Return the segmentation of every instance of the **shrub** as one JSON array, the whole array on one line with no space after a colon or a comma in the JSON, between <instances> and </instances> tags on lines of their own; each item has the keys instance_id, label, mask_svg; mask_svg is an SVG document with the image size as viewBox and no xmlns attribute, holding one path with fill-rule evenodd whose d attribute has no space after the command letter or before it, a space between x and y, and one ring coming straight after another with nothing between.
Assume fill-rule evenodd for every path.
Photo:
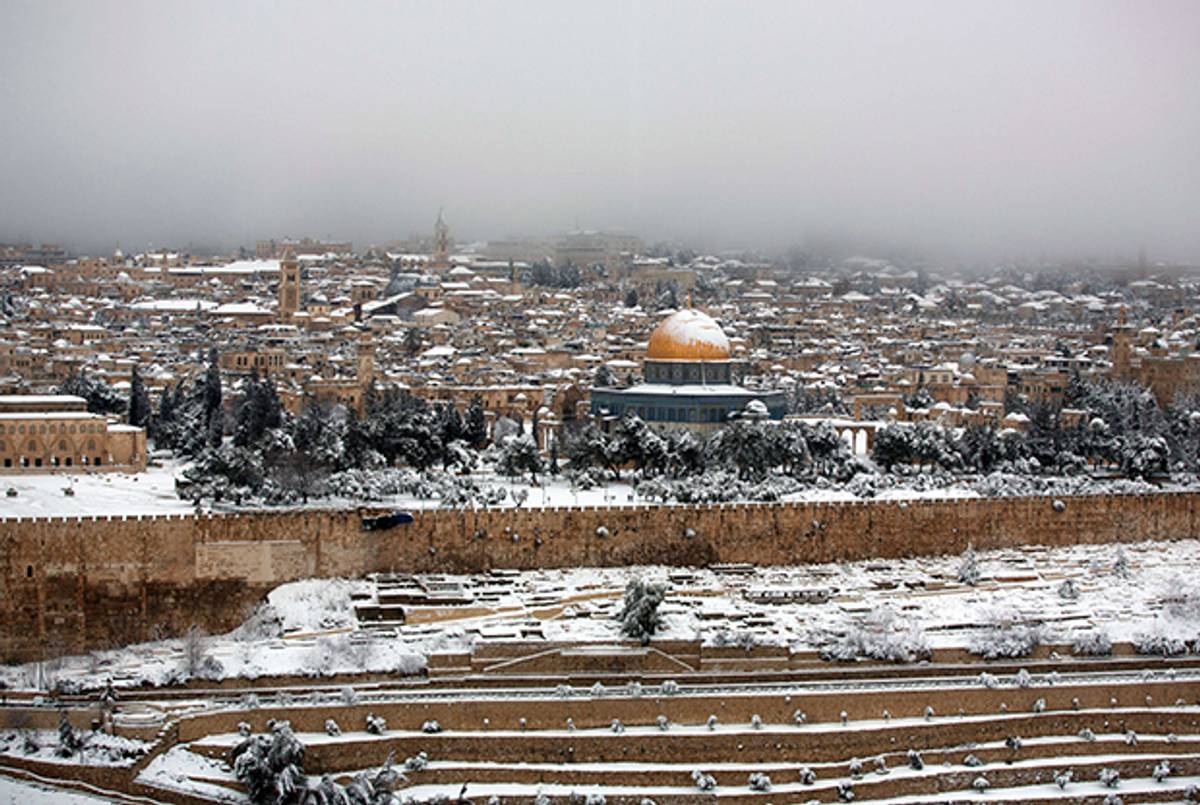
<instances>
[{"instance_id":1,"label":"shrub","mask_svg":"<svg viewBox=\"0 0 1200 805\"><path fill-rule=\"evenodd\" d=\"M661 626L661 617L658 610L666 596L666 587L662 584L649 583L640 578L634 578L627 584L622 608L616 617L621 623L621 632L626 636L647 644L654 633Z\"/></svg>"},{"instance_id":2,"label":"shrub","mask_svg":"<svg viewBox=\"0 0 1200 805\"><path fill-rule=\"evenodd\" d=\"M334 719L327 719L325 722L324 728L327 735L333 737L341 736L341 730Z\"/></svg>"},{"instance_id":3,"label":"shrub","mask_svg":"<svg viewBox=\"0 0 1200 805\"><path fill-rule=\"evenodd\" d=\"M716 785L715 778L711 775L704 773L699 770L693 770L691 774L692 779L695 785L699 790L707 792L715 789Z\"/></svg>"},{"instance_id":4,"label":"shrub","mask_svg":"<svg viewBox=\"0 0 1200 805\"><path fill-rule=\"evenodd\" d=\"M386 719L376 716L372 713L368 713L365 720L365 728L368 733L376 735L382 735L386 730Z\"/></svg>"},{"instance_id":5,"label":"shrub","mask_svg":"<svg viewBox=\"0 0 1200 805\"><path fill-rule=\"evenodd\" d=\"M765 792L771 790L771 781L768 775L761 773L750 773L748 780L748 785L751 790L758 792Z\"/></svg>"},{"instance_id":6,"label":"shrub","mask_svg":"<svg viewBox=\"0 0 1200 805\"><path fill-rule=\"evenodd\" d=\"M1112 640L1106 631L1102 629L1096 629L1079 634L1074 639L1072 645L1073 653L1084 656L1109 656L1112 652Z\"/></svg>"},{"instance_id":7,"label":"shrub","mask_svg":"<svg viewBox=\"0 0 1200 805\"><path fill-rule=\"evenodd\" d=\"M301 769L305 748L295 737L287 721L270 722L271 735L253 735L244 739L230 751L230 759L236 778L246 786L251 802L262 803L288 800L308 786Z\"/></svg>"},{"instance_id":8,"label":"shrub","mask_svg":"<svg viewBox=\"0 0 1200 805\"><path fill-rule=\"evenodd\" d=\"M1168 657L1182 655L1188 653L1188 645L1186 641L1168 633L1161 621L1151 631L1135 634L1132 641L1134 649L1138 654Z\"/></svg>"},{"instance_id":9,"label":"shrub","mask_svg":"<svg viewBox=\"0 0 1200 805\"><path fill-rule=\"evenodd\" d=\"M987 659L1013 658L1029 656L1046 638L1045 628L1039 625L1034 626L1010 623L993 625L984 631L975 635L968 645L968 650Z\"/></svg>"},{"instance_id":10,"label":"shrub","mask_svg":"<svg viewBox=\"0 0 1200 805\"><path fill-rule=\"evenodd\" d=\"M957 577L960 583L975 587L979 582L981 577L976 554L973 547L969 546L962 556L961 561L957 569Z\"/></svg>"},{"instance_id":11,"label":"shrub","mask_svg":"<svg viewBox=\"0 0 1200 805\"><path fill-rule=\"evenodd\" d=\"M1120 773L1116 769L1108 768L1103 768L1098 775L1098 780L1107 787L1114 788L1118 786L1120 781Z\"/></svg>"}]
</instances>

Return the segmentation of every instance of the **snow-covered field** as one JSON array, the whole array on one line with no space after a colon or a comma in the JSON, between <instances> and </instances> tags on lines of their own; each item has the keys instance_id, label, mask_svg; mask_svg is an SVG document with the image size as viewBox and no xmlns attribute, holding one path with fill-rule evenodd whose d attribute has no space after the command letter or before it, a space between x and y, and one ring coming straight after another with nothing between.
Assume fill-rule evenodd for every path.
<instances>
[{"instance_id":1,"label":"snow-covered field","mask_svg":"<svg viewBox=\"0 0 1200 805\"><path fill-rule=\"evenodd\" d=\"M0 483L0 517L35 517L91 515L154 515L188 513L194 510L192 504L176 495L174 477L177 468L174 464L153 468L138 474L110 473L19 475L5 477ZM16 489L16 497L4 493L9 489ZM65 494L64 489L71 489L74 494Z\"/></svg>"},{"instance_id":2,"label":"snow-covered field","mask_svg":"<svg viewBox=\"0 0 1200 805\"><path fill-rule=\"evenodd\" d=\"M139 756L147 751L149 745L145 742L100 732L83 731L79 733L83 746L77 751L64 758L59 752L60 744L58 731L48 730L9 730L0 733L0 755L27 758L50 763L59 763L67 765L90 765L123 766L132 764Z\"/></svg>"},{"instance_id":3,"label":"snow-covered field","mask_svg":"<svg viewBox=\"0 0 1200 805\"><path fill-rule=\"evenodd\" d=\"M959 582L960 556L786 567L676 568L601 568L388 579L302 581L281 586L270 594L268 603L234 633L199 640L199 653L212 661L197 670L193 644L191 670L203 678L299 675L318 677L347 672L418 672L430 653L467 649L485 639L605 642L621 639L615 616L626 584L636 576L668 584L659 638L702 641L708 645L784 645L795 651L862 651L864 642L846 639L855 635L903 649L966 647L1032 632L1037 641L1070 645L1080 635L1102 636L1113 642L1149 639L1196 640L1200 613L1200 540L1125 545L1084 545L1053 549L1034 546L978 554L979 583L973 587ZM177 681L188 677L189 641L176 639L65 659L56 668L33 664L0 668L0 680L16 690L40 687L54 680L96 688L109 678L118 686ZM355 606L374 606L398 589L420 596L437 592L428 604L405 604L406 621L358 622ZM817 591L828 599L815 603L769 601L770 593Z\"/></svg>"},{"instance_id":4,"label":"snow-covered field","mask_svg":"<svg viewBox=\"0 0 1200 805\"><path fill-rule=\"evenodd\" d=\"M75 792L23 780L0 776L0 803L7 805L101 805L112 801L104 798L89 796Z\"/></svg>"},{"instance_id":5,"label":"snow-covered field","mask_svg":"<svg viewBox=\"0 0 1200 805\"><path fill-rule=\"evenodd\" d=\"M176 496L175 478L183 465L178 461L167 461L140 474L117 473L7 476L0 484L0 517L91 516L136 516L193 513L195 504ZM1127 481L1090 481L1082 478L984 479L949 479L918 475L909 478L887 477L882 485L821 483L779 496L783 502L830 502L868 499L887 500L930 498L980 498L981 492L974 487L983 482L986 495L996 486L1012 487L998 494L1044 493L1047 488L1064 495L1109 490L1116 492L1152 491L1156 488ZM616 507L648 504L669 505L636 493L627 479L583 490L564 477L540 476L538 485L490 472L474 472L469 478L481 488L503 491L503 499L494 506L504 508L520 505L527 507ZM309 508L338 508L365 505L415 510L439 508L440 498L395 495L369 500L340 497L314 500ZM235 510L233 504L204 501L205 510ZM17 491L15 497L4 494L10 489ZM264 508L260 503L245 508Z\"/></svg>"}]
</instances>

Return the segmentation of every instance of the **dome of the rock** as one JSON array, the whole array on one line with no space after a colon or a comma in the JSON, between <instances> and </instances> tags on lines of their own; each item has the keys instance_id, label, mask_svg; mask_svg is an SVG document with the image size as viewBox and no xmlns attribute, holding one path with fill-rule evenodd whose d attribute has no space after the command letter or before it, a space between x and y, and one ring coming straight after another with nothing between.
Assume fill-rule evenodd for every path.
<instances>
[{"instance_id":1,"label":"dome of the rock","mask_svg":"<svg viewBox=\"0 0 1200 805\"><path fill-rule=\"evenodd\" d=\"M728 361L732 358L728 339L718 324L705 313L692 309L683 309L676 312L659 324L650 336L646 356L647 360L670 361Z\"/></svg>"}]
</instances>

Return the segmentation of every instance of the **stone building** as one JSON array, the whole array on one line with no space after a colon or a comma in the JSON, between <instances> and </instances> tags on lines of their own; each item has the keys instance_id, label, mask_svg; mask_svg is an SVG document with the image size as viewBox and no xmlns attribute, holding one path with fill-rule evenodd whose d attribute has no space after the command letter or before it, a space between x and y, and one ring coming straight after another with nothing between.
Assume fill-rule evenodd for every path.
<instances>
[{"instance_id":1,"label":"stone building","mask_svg":"<svg viewBox=\"0 0 1200 805\"><path fill-rule=\"evenodd\" d=\"M644 421L663 428L686 428L697 431L714 430L733 418L745 415L781 420L787 411L784 392L749 389L734 382L732 352L728 338L718 324L704 312L689 308L678 311L659 324L650 337L643 365L644 382L627 388L593 388L591 394L591 415L604 423L615 421L628 414L635 414Z\"/></svg>"},{"instance_id":2,"label":"stone building","mask_svg":"<svg viewBox=\"0 0 1200 805\"><path fill-rule=\"evenodd\" d=\"M0 473L25 473L107 471L140 472L146 469L146 437L144 429L110 422L103 416L87 412L84 398L65 395L0 395Z\"/></svg>"}]
</instances>

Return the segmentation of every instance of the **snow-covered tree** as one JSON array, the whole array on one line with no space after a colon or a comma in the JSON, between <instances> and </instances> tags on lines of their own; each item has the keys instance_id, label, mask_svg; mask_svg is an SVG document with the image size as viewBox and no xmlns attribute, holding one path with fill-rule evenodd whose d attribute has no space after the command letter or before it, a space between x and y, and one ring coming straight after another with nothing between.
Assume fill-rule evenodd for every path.
<instances>
[{"instance_id":1,"label":"snow-covered tree","mask_svg":"<svg viewBox=\"0 0 1200 805\"><path fill-rule=\"evenodd\" d=\"M533 438L527 434L521 434L510 438L501 445L498 469L504 474L510 477L518 477L526 473L530 475L532 484L537 484L537 473L541 471L544 465L538 448Z\"/></svg>"},{"instance_id":2,"label":"snow-covered tree","mask_svg":"<svg viewBox=\"0 0 1200 805\"><path fill-rule=\"evenodd\" d=\"M81 371L68 377L57 389L57 394L78 396L84 398L89 412L103 415L126 413L128 404L115 389L103 381L94 378Z\"/></svg>"},{"instance_id":3,"label":"snow-covered tree","mask_svg":"<svg viewBox=\"0 0 1200 805\"><path fill-rule=\"evenodd\" d=\"M960 582L973 587L979 583L981 576L978 564L977 556L972 546L968 545L967 549L963 552L957 571L957 577Z\"/></svg>"},{"instance_id":4,"label":"snow-covered tree","mask_svg":"<svg viewBox=\"0 0 1200 805\"><path fill-rule=\"evenodd\" d=\"M486 429L486 418L482 398L478 393L472 397L463 419L463 440L472 447L477 449L482 447L486 441L487 436Z\"/></svg>"},{"instance_id":5,"label":"snow-covered tree","mask_svg":"<svg viewBox=\"0 0 1200 805\"><path fill-rule=\"evenodd\" d=\"M307 786L302 770L304 746L294 735L288 722L271 722L271 733L267 735L252 735L234 747L230 757L236 778L245 785L250 801L256 805L284 805L298 801L300 795Z\"/></svg>"},{"instance_id":6,"label":"snow-covered tree","mask_svg":"<svg viewBox=\"0 0 1200 805\"><path fill-rule=\"evenodd\" d=\"M74 756L84 746L84 741L71 725L68 718L66 709L60 711L58 729L58 740L57 753L64 758Z\"/></svg>"},{"instance_id":7,"label":"snow-covered tree","mask_svg":"<svg viewBox=\"0 0 1200 805\"><path fill-rule=\"evenodd\" d=\"M135 364L131 371L130 390L127 412L127 420L130 425L138 427L145 427L149 420L151 412L149 396L142 378L139 366Z\"/></svg>"},{"instance_id":8,"label":"snow-covered tree","mask_svg":"<svg viewBox=\"0 0 1200 805\"><path fill-rule=\"evenodd\" d=\"M629 581L625 592L623 606L616 618L621 622L621 630L624 635L639 640L644 644L648 643L661 624L661 617L658 610L666 595L666 588L664 584L647 582L641 578L634 578Z\"/></svg>"}]
</instances>

